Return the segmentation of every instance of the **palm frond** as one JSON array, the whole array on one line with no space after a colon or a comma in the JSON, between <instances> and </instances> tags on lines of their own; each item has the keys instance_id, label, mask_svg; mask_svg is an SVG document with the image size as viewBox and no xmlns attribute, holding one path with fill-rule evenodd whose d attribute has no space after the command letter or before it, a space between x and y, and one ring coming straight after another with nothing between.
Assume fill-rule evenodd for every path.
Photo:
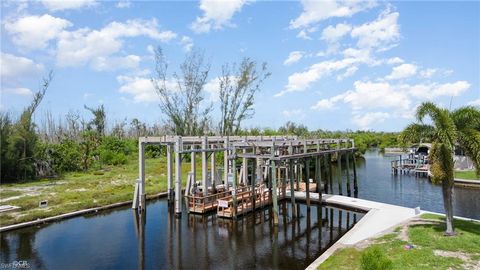
<instances>
[{"instance_id":1,"label":"palm frond","mask_svg":"<svg viewBox=\"0 0 480 270\"><path fill-rule=\"evenodd\" d=\"M458 131L458 143L463 150L464 150L466 155L473 161L475 166L477 175L480 175L480 131L473 128L463 128Z\"/></svg>"},{"instance_id":2,"label":"palm frond","mask_svg":"<svg viewBox=\"0 0 480 270\"><path fill-rule=\"evenodd\" d=\"M409 125L400 133L399 137L400 141L402 144L415 143L422 141L432 141L435 135L435 129L433 126L424 124L413 123Z\"/></svg>"},{"instance_id":3,"label":"palm frond","mask_svg":"<svg viewBox=\"0 0 480 270\"><path fill-rule=\"evenodd\" d=\"M458 109L452 112L451 111L451 116L457 128L458 129L467 128L473 128L479 131L480 131L480 109L477 108L472 106L466 106Z\"/></svg>"},{"instance_id":4,"label":"palm frond","mask_svg":"<svg viewBox=\"0 0 480 270\"><path fill-rule=\"evenodd\" d=\"M443 143L452 150L456 139L456 129L455 124L453 120L450 116L450 112L445 109L437 107L434 103L430 102L423 102L417 109L417 120L423 123L424 117L429 116L433 122L436 130L436 140Z\"/></svg>"}]
</instances>

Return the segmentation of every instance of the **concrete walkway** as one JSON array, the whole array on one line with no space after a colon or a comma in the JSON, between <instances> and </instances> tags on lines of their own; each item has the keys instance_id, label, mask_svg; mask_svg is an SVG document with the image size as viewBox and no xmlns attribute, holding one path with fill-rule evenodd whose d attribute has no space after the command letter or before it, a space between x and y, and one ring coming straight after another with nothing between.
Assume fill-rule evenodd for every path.
<instances>
[{"instance_id":1,"label":"concrete walkway","mask_svg":"<svg viewBox=\"0 0 480 270\"><path fill-rule=\"evenodd\" d=\"M336 205L341 207L361 209L367 212L363 218L351 229L344 235L340 239L318 258L314 262L309 265L307 269L315 269L338 249L347 246L354 245L362 241L379 235L403 223L420 214L420 210L416 213L415 209L361 199L337 195L322 194L322 202L333 205ZM304 200L306 196L305 192L295 192L296 199ZM312 201L319 201L319 193L311 193L310 197Z\"/></svg>"}]
</instances>

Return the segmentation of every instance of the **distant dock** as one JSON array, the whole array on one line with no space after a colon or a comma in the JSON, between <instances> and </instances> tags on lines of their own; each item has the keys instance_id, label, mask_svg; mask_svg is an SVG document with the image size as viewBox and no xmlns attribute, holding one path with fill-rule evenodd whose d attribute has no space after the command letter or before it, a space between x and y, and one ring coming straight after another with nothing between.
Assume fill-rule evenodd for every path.
<instances>
[{"instance_id":1,"label":"distant dock","mask_svg":"<svg viewBox=\"0 0 480 270\"><path fill-rule=\"evenodd\" d=\"M431 177L430 170L430 164L428 164L428 157L425 155L419 155L409 154L407 158L405 158L401 155L398 156L398 159L391 161L391 168L392 174L396 175L401 174L408 174L408 175L412 174L416 176L423 177Z\"/></svg>"}]
</instances>

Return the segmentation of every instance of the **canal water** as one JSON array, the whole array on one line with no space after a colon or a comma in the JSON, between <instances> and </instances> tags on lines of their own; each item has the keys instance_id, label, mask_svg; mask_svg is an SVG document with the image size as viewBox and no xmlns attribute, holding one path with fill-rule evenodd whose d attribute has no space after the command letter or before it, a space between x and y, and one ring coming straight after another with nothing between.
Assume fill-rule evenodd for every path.
<instances>
[{"instance_id":1,"label":"canal water","mask_svg":"<svg viewBox=\"0 0 480 270\"><path fill-rule=\"evenodd\" d=\"M417 177L413 175L392 175L390 161L396 158L395 156L386 156L382 154L377 150L372 149L367 151L363 158L357 160L357 167L359 192L358 197L364 199L409 207L415 207L420 206L421 209L435 212L444 213L443 200L441 186L432 184L427 178ZM470 188L454 187L454 215L464 217L476 219L480 219L480 189Z\"/></svg>"},{"instance_id":2,"label":"canal water","mask_svg":"<svg viewBox=\"0 0 480 270\"><path fill-rule=\"evenodd\" d=\"M1 233L0 238L0 263L4 266L14 261L26 261L31 269L277 269L303 269L313 261L361 218L362 214L336 208L312 206L310 212L304 204L298 204L300 219L291 219L291 205L287 202L281 203L278 230L273 226L271 209L265 209L241 218L237 222L216 218L215 215L201 216L184 214L181 219L175 219L170 212L165 198L148 202L146 215L138 216L127 206L97 213L60 221L45 225ZM390 161L393 157L385 157L377 151L373 150L367 152L365 156L357 161L357 168L359 192L357 197L372 200L411 207L419 206L423 209L443 213L442 195L440 186L432 185L427 179L404 175L393 176L390 171ZM480 189L456 188L454 192L454 215L480 219ZM335 192L338 193L338 185L334 184Z\"/></svg>"},{"instance_id":3,"label":"canal water","mask_svg":"<svg viewBox=\"0 0 480 270\"><path fill-rule=\"evenodd\" d=\"M304 269L337 240L364 215L332 207L312 205L309 212L305 204L296 204L301 218L291 219L291 205L288 201L280 204L279 226L275 229L273 225L271 208L266 208L241 218L236 222L211 215L205 216L183 214L182 219L176 219L169 209L165 199L149 202L145 216L138 216L128 207L70 219L39 227L27 228L1 234L1 262L27 261L32 269Z\"/></svg>"}]
</instances>

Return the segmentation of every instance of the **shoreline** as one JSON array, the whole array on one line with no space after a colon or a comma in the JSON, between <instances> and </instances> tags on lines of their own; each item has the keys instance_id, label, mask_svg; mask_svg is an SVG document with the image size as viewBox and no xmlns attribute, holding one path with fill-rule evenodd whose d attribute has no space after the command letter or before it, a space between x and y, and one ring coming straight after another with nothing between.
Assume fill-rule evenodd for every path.
<instances>
[{"instance_id":1,"label":"shoreline","mask_svg":"<svg viewBox=\"0 0 480 270\"><path fill-rule=\"evenodd\" d=\"M9 231L41 224L45 224L51 222L70 218L79 216L90 213L119 207L131 204L133 200L128 200L130 201L125 201L97 207L84 209L66 213L50 217L29 221L0 227L0 233L2 232ZM148 194L146 199L149 200L160 198L167 197L168 192L161 192L156 194L148 196Z\"/></svg>"}]
</instances>

